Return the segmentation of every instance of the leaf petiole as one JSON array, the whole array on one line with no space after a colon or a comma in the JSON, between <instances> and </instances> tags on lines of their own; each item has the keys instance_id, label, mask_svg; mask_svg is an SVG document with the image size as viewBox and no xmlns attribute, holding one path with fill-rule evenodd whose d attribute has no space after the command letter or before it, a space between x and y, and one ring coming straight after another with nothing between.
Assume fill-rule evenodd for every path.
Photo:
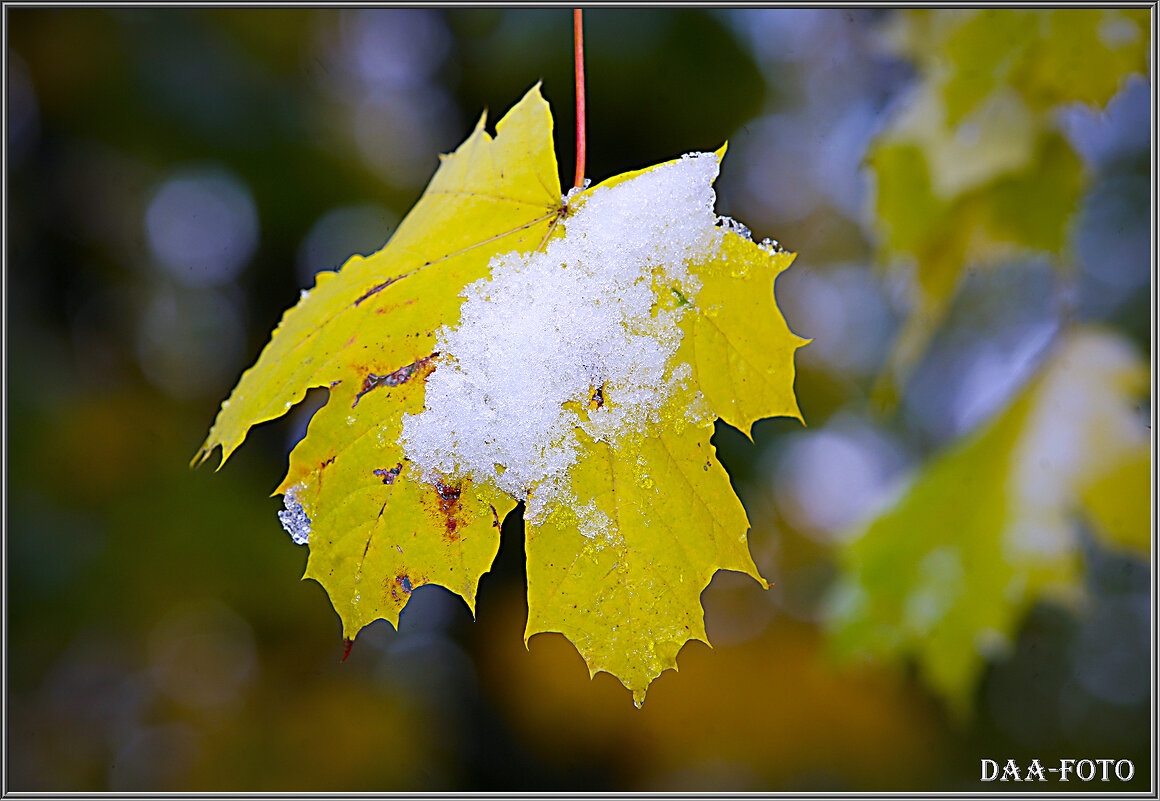
<instances>
[{"instance_id":1,"label":"leaf petiole","mask_svg":"<svg viewBox=\"0 0 1160 801\"><path fill-rule=\"evenodd\" d=\"M580 188L584 186L584 180L586 153L586 119L583 35L583 26L582 9L574 9L574 36L576 99L576 162L575 187Z\"/></svg>"}]
</instances>

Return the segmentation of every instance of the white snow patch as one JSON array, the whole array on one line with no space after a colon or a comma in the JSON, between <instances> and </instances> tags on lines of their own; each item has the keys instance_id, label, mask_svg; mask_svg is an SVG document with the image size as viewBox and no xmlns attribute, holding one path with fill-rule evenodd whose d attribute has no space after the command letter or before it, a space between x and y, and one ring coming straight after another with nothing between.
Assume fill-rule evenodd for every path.
<instances>
[{"instance_id":1,"label":"white snow patch","mask_svg":"<svg viewBox=\"0 0 1160 801\"><path fill-rule=\"evenodd\" d=\"M600 510L593 500L581 506L577 506L574 510L577 518L577 526L580 532L587 540L585 547L597 550L622 547L624 543L623 537L611 519Z\"/></svg>"},{"instance_id":2,"label":"white snow patch","mask_svg":"<svg viewBox=\"0 0 1160 801\"><path fill-rule=\"evenodd\" d=\"M302 545L308 543L311 529L311 522L304 507L298 500L298 494L303 485L296 485L287 490L284 496L285 511L278 512L279 519L296 544Z\"/></svg>"},{"instance_id":3,"label":"white snow patch","mask_svg":"<svg viewBox=\"0 0 1160 801\"><path fill-rule=\"evenodd\" d=\"M526 515L534 522L559 504L575 506L566 475L578 456L577 428L597 439L614 443L627 434L640 431L692 373L688 366L673 363L682 336L678 323L694 302L700 281L688 272L688 262L714 254L731 223L718 226L712 184L720 166L714 153L691 154L612 187L597 188L562 221L565 233L539 253L497 255L491 260L491 275L464 288L460 326L438 332L439 366L427 380L424 411L404 417L399 443L427 481L462 476L489 482L523 501L535 490ZM591 515L580 523L585 536L595 536L599 527Z\"/></svg>"}]
</instances>

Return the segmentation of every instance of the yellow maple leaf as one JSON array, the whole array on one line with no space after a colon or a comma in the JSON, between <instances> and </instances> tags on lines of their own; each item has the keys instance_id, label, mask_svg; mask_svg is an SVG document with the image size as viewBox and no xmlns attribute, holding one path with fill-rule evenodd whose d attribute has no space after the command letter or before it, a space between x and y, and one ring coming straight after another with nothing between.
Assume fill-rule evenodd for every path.
<instances>
[{"instance_id":1,"label":"yellow maple leaf","mask_svg":"<svg viewBox=\"0 0 1160 801\"><path fill-rule=\"evenodd\" d=\"M339 381L362 386L430 355L434 329L457 319L462 286L485 275L493 253L528 250L541 244L562 209L557 165L551 142L551 115L536 86L497 126L498 137L493 140L485 130L486 114L469 137L451 156L444 157L429 186L383 249L368 257L354 256L337 272L319 272L314 289L303 292L300 302L286 313L255 365L244 373L223 407L195 460L202 461L220 444L223 464L252 425L282 416L313 387L328 387Z\"/></svg>"},{"instance_id":2,"label":"yellow maple leaf","mask_svg":"<svg viewBox=\"0 0 1160 801\"><path fill-rule=\"evenodd\" d=\"M765 586L747 549L748 520L710 443L715 417L747 431L759 417L799 414L793 391L793 352L807 341L791 333L773 301L773 282L793 256L751 241L713 213L711 184L722 154L698 154L614 179L562 198L552 149L550 113L536 86L500 121L494 140L480 126L455 153L445 158L424 195L382 251L327 274L288 312L255 366L243 375L195 460L220 445L226 458L253 424L282 415L312 387L329 387L330 396L291 455L289 473L276 491L285 495L284 525L311 552L305 576L324 585L350 639L375 618L395 623L416 586L436 583L462 596L473 611L476 587L498 551L500 522L521 501L526 501L529 617L525 640L538 631L560 631L575 643L591 669L619 677L638 702L688 639L706 640L699 595L719 568L746 572Z\"/></svg>"}]
</instances>

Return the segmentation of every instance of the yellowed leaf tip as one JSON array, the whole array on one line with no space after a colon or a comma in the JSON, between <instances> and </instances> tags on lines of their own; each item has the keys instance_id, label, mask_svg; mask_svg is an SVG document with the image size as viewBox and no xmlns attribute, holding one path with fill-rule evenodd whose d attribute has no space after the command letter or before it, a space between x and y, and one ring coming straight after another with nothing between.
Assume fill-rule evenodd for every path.
<instances>
[{"instance_id":1,"label":"yellowed leaf tip","mask_svg":"<svg viewBox=\"0 0 1160 801\"><path fill-rule=\"evenodd\" d=\"M203 444L198 450L192 458L189 464L191 469L199 467L207 461L211 456L220 446L216 444L208 448ZM224 454L219 460L218 465L214 468L215 472L219 471L224 464L225 460Z\"/></svg>"}]
</instances>

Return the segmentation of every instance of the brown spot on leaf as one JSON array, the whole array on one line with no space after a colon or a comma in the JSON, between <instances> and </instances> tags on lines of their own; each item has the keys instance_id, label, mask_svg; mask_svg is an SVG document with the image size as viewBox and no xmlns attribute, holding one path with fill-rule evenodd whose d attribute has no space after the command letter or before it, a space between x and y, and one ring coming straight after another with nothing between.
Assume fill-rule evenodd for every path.
<instances>
[{"instance_id":1,"label":"brown spot on leaf","mask_svg":"<svg viewBox=\"0 0 1160 801\"><path fill-rule=\"evenodd\" d=\"M413 590L413 583L408 574L403 573L398 575L393 578L388 577L384 579L384 586L387 593L396 604L400 603L405 604L407 598Z\"/></svg>"},{"instance_id":2,"label":"brown spot on leaf","mask_svg":"<svg viewBox=\"0 0 1160 801\"><path fill-rule=\"evenodd\" d=\"M445 536L451 543L460 540L457 531L460 524L456 516L458 512L462 510L462 506L460 502L461 488L437 482L435 487L439 500L439 510L444 520Z\"/></svg>"},{"instance_id":3,"label":"brown spot on leaf","mask_svg":"<svg viewBox=\"0 0 1160 801\"><path fill-rule=\"evenodd\" d=\"M496 509L493 505L489 504L489 508L490 508L493 515L493 527L500 528L500 522L498 518L498 514Z\"/></svg>"},{"instance_id":4,"label":"brown spot on leaf","mask_svg":"<svg viewBox=\"0 0 1160 801\"><path fill-rule=\"evenodd\" d=\"M402 469L402 463L397 463L395 467L388 469L379 468L372 471L374 475L380 477L384 485L392 485Z\"/></svg>"},{"instance_id":5,"label":"brown spot on leaf","mask_svg":"<svg viewBox=\"0 0 1160 801\"><path fill-rule=\"evenodd\" d=\"M604 404L604 385L602 384L591 393L587 408L591 410L601 408Z\"/></svg>"},{"instance_id":6,"label":"brown spot on leaf","mask_svg":"<svg viewBox=\"0 0 1160 801\"><path fill-rule=\"evenodd\" d=\"M381 291L399 279L397 278L393 278L372 287L362 294L359 298L354 301L354 306L357 307L365 300Z\"/></svg>"},{"instance_id":7,"label":"brown spot on leaf","mask_svg":"<svg viewBox=\"0 0 1160 801\"><path fill-rule=\"evenodd\" d=\"M383 375L378 375L368 371L360 391L352 404L352 408L356 407L361 397L371 390L384 386L395 386L406 383L417 377L424 378L435 368L431 363L438 353L434 353L429 356L422 358L391 373Z\"/></svg>"},{"instance_id":8,"label":"brown spot on leaf","mask_svg":"<svg viewBox=\"0 0 1160 801\"><path fill-rule=\"evenodd\" d=\"M317 478L319 490L321 490L324 473L327 467L334 463L336 457L333 455L320 463L317 473Z\"/></svg>"},{"instance_id":9,"label":"brown spot on leaf","mask_svg":"<svg viewBox=\"0 0 1160 801\"><path fill-rule=\"evenodd\" d=\"M343 655L340 661L345 662L349 656L354 643L354 639L343 639L344 650Z\"/></svg>"}]
</instances>

